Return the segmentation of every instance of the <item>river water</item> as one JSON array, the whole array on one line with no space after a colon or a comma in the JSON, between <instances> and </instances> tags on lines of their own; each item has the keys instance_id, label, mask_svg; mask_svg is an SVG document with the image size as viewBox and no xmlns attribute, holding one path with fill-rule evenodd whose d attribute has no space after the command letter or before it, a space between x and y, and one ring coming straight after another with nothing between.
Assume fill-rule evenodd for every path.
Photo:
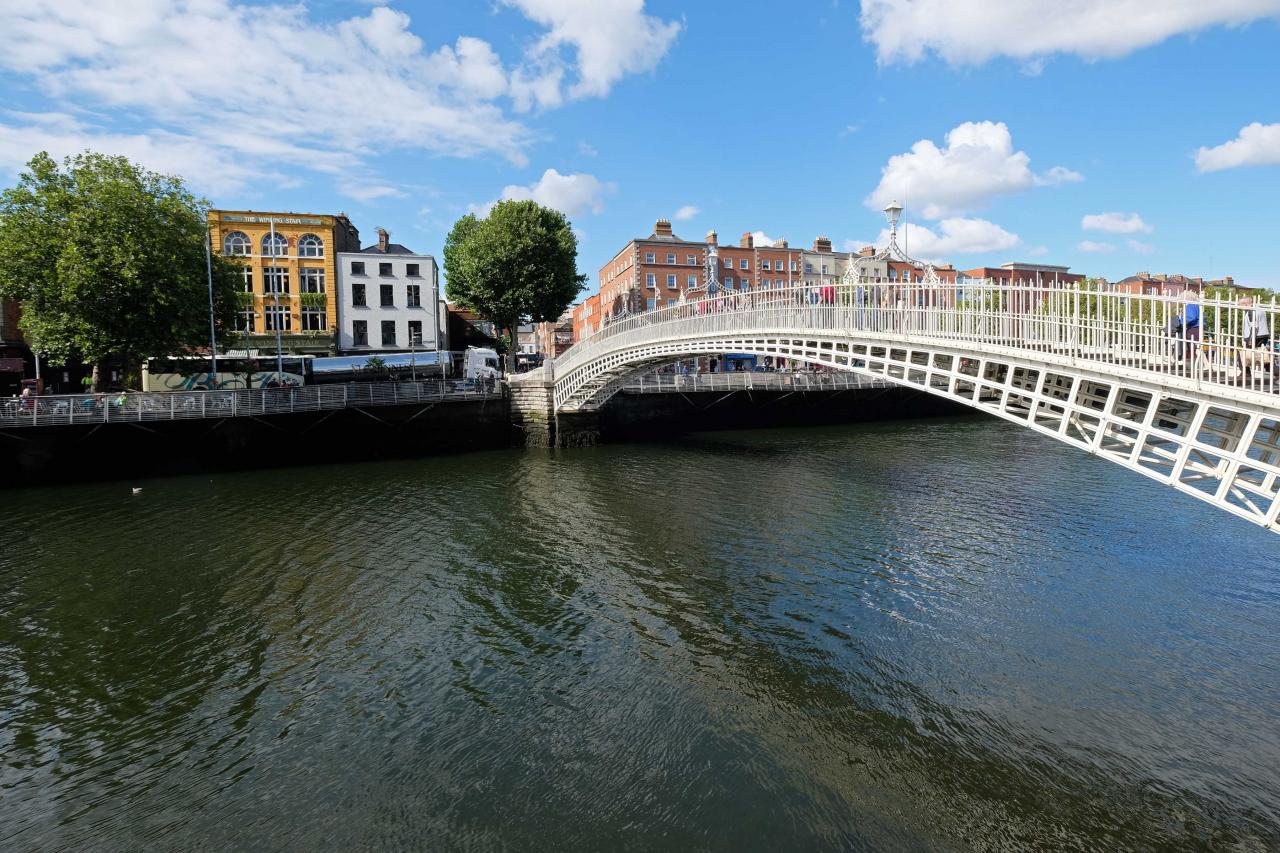
<instances>
[{"instance_id":1,"label":"river water","mask_svg":"<svg viewBox=\"0 0 1280 853\"><path fill-rule=\"evenodd\" d=\"M146 481L30 490L4 492L0 590L0 848L67 849L781 850L1280 849L1280 538L1115 466L1000 421L964 418L799 430L728 432L562 453L514 452Z\"/></svg>"}]
</instances>

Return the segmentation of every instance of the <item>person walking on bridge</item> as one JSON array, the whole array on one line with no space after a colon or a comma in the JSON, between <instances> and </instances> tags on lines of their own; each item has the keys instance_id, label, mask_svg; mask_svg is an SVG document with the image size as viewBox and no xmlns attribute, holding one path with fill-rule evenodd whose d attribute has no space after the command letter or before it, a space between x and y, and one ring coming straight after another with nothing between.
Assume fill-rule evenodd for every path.
<instances>
[{"instance_id":1,"label":"person walking on bridge","mask_svg":"<svg viewBox=\"0 0 1280 853\"><path fill-rule=\"evenodd\" d=\"M1260 306L1255 306L1253 297L1241 297L1238 304L1243 309L1240 360L1244 384L1251 384L1253 367L1275 372L1275 361L1274 354L1271 350L1271 332L1268 313Z\"/></svg>"},{"instance_id":2,"label":"person walking on bridge","mask_svg":"<svg viewBox=\"0 0 1280 853\"><path fill-rule=\"evenodd\" d=\"M1182 314L1182 330L1185 347L1182 356L1187 362L1191 362L1201 339L1201 307L1198 302L1198 296L1195 290L1187 290L1184 294L1185 303Z\"/></svg>"}]
</instances>

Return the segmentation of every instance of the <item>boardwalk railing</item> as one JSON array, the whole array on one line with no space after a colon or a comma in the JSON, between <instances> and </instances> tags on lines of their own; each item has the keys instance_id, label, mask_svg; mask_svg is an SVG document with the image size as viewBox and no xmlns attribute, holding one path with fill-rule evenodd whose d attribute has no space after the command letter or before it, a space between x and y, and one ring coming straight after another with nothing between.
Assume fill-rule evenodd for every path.
<instances>
[{"instance_id":1,"label":"boardwalk railing","mask_svg":"<svg viewBox=\"0 0 1280 853\"><path fill-rule=\"evenodd\" d=\"M1116 367L1124 367L1209 384L1269 394L1280 392L1274 343L1280 330L1280 307L1273 301L1244 307L1234 299L1206 299L1194 302L1182 297L1111 292L1085 288L989 282L946 284L874 282L747 291L736 291L628 316L603 327L554 361L556 382L602 356L659 339L673 341L728 334L792 333L809 329L907 342L925 339L1045 354ZM1198 310L1199 324L1184 322Z\"/></svg>"},{"instance_id":2,"label":"boardwalk railing","mask_svg":"<svg viewBox=\"0 0 1280 853\"><path fill-rule=\"evenodd\" d=\"M127 423L210 418L252 417L300 412L499 398L504 393L496 382L459 383L434 381L358 383L247 390L61 395L0 400L0 428L77 424Z\"/></svg>"},{"instance_id":3,"label":"boardwalk railing","mask_svg":"<svg viewBox=\"0 0 1280 853\"><path fill-rule=\"evenodd\" d=\"M736 372L675 374L669 373L651 373L638 376L622 387L623 393L682 393L750 390L771 391L836 391L891 387L883 380L846 372L773 371L769 372L740 371Z\"/></svg>"}]
</instances>

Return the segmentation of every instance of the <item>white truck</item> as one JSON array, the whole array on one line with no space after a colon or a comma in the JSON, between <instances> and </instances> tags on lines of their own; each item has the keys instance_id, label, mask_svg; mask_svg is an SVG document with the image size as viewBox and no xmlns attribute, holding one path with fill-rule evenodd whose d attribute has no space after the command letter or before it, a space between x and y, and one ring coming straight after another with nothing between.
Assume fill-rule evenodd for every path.
<instances>
[{"instance_id":1,"label":"white truck","mask_svg":"<svg viewBox=\"0 0 1280 853\"><path fill-rule=\"evenodd\" d=\"M497 352L491 348L468 347L465 351L463 357L462 376L464 380L485 380L496 379L501 376L501 364Z\"/></svg>"}]
</instances>

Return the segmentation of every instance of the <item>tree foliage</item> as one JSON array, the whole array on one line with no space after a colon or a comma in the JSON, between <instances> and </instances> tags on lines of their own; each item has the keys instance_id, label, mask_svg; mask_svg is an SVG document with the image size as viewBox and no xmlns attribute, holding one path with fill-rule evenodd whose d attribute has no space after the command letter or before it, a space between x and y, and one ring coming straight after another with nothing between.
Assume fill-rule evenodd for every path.
<instances>
[{"instance_id":1,"label":"tree foliage","mask_svg":"<svg viewBox=\"0 0 1280 853\"><path fill-rule=\"evenodd\" d=\"M468 214L455 222L443 249L447 297L510 332L525 322L555 321L578 294L586 279L576 272L577 241L568 220L559 212L527 200L498 202L484 219ZM514 347L507 352L509 370L514 370Z\"/></svg>"},{"instance_id":2,"label":"tree foliage","mask_svg":"<svg viewBox=\"0 0 1280 853\"><path fill-rule=\"evenodd\" d=\"M152 173L125 159L87 152L58 164L43 151L31 159L16 185L0 193L0 295L22 302L23 329L33 349L45 351L56 362L78 357L95 364L112 355L122 356L128 365L142 357L183 353L209 343L209 298L206 272L204 203L186 190L179 178ZM234 262L213 257L214 315L220 338L232 326L240 275Z\"/></svg>"}]
</instances>

